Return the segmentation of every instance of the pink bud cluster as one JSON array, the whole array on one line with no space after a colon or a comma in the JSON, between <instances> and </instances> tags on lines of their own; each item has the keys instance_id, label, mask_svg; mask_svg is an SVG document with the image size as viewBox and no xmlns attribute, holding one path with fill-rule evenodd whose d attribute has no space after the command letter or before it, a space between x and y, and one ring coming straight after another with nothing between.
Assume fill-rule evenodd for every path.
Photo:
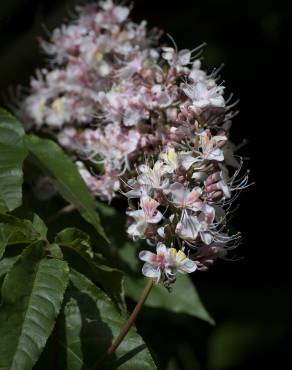
<instances>
[{"instance_id":1,"label":"pink bud cluster","mask_svg":"<svg viewBox=\"0 0 292 370\"><path fill-rule=\"evenodd\" d=\"M31 83L31 93L22 103L23 116L37 130L48 130L56 136L59 142L73 157L81 175L95 196L108 201L122 192L129 198L129 221L128 234L135 239L146 239L150 244L159 245L160 257L143 253L142 258L147 264L143 271L167 284L174 280L176 272L191 272L197 269L205 271L218 256L225 256L227 250L238 244L239 235L227 235L225 227L230 205L240 190L247 186L247 175L238 178L242 163L235 158L229 138L233 104L224 98L224 87L218 83L218 70L208 74L201 68L200 56L202 45L193 50L177 50L176 45L172 47L159 45L160 32L147 30L145 21L137 24L128 19L130 9L125 6L117 5L111 0L104 0L99 3L77 8L77 16L75 20L53 31L49 41L42 41L42 47L51 59L52 67L39 71ZM189 257L185 256L184 251L189 251Z\"/></svg>"}]
</instances>

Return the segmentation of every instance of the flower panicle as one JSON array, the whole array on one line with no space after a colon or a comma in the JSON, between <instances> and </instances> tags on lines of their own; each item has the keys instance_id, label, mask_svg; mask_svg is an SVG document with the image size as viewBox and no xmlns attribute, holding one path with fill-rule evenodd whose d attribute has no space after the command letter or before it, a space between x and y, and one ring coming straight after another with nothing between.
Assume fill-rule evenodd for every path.
<instances>
[{"instance_id":1,"label":"flower panicle","mask_svg":"<svg viewBox=\"0 0 292 370\"><path fill-rule=\"evenodd\" d=\"M232 119L237 112L232 111L237 102L232 103L232 97L224 98L225 87L219 80L221 67L208 74L202 67L200 58L204 44L192 50L180 50L172 39L172 47L159 42L162 33L158 30L148 31L146 21L136 23L129 19L130 7L117 4L112 0L103 0L98 3L77 7L74 19L51 32L49 39L41 41L41 46L50 60L48 67L37 72L31 80L30 93L20 104L23 117L27 122L27 127L40 131L49 129L59 142L74 159L78 170L94 196L109 202L122 193L130 200L128 233L134 240L146 239L150 245L156 245L168 262L164 267L158 264L159 279L167 284L174 280L177 272L192 272L182 269L173 255L181 256L187 251L186 265L195 263L198 270L207 270L218 257L224 257L227 250L237 243L238 237L226 234L226 215L241 190L248 186L248 175L241 176L242 161L234 156L233 145L229 138ZM151 261L145 260L144 273L149 275Z\"/></svg>"}]
</instances>

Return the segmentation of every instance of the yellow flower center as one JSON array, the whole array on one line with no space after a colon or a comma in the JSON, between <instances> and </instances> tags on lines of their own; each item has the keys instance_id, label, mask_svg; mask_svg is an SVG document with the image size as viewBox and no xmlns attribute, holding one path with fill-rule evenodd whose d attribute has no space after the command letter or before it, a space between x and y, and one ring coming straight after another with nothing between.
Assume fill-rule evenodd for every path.
<instances>
[{"instance_id":1,"label":"yellow flower center","mask_svg":"<svg viewBox=\"0 0 292 370\"><path fill-rule=\"evenodd\" d=\"M165 154L163 154L162 158L167 162L171 164L174 168L177 168L178 164L177 157L177 155L174 148L169 148Z\"/></svg>"},{"instance_id":2,"label":"yellow flower center","mask_svg":"<svg viewBox=\"0 0 292 370\"><path fill-rule=\"evenodd\" d=\"M97 62L101 61L103 59L103 55L98 49L95 53L95 58Z\"/></svg>"},{"instance_id":3,"label":"yellow flower center","mask_svg":"<svg viewBox=\"0 0 292 370\"><path fill-rule=\"evenodd\" d=\"M185 253L181 250L180 249L177 253L177 258L176 258L178 262L182 262L185 258L186 260L186 256Z\"/></svg>"},{"instance_id":4,"label":"yellow flower center","mask_svg":"<svg viewBox=\"0 0 292 370\"><path fill-rule=\"evenodd\" d=\"M45 108L45 100L43 99L42 98L39 102L38 107L40 112L44 112Z\"/></svg>"},{"instance_id":5,"label":"yellow flower center","mask_svg":"<svg viewBox=\"0 0 292 370\"><path fill-rule=\"evenodd\" d=\"M175 248L171 248L170 247L169 252L172 258L178 262L182 262L183 260L187 258L185 254L182 250L177 251Z\"/></svg>"},{"instance_id":6,"label":"yellow flower center","mask_svg":"<svg viewBox=\"0 0 292 370\"><path fill-rule=\"evenodd\" d=\"M169 251L170 254L173 259L176 259L176 256L177 252L175 248L170 248Z\"/></svg>"},{"instance_id":7,"label":"yellow flower center","mask_svg":"<svg viewBox=\"0 0 292 370\"><path fill-rule=\"evenodd\" d=\"M64 102L62 98L58 98L60 99L57 99L53 102L52 107L53 110L58 113L62 112L62 111L64 107Z\"/></svg>"}]
</instances>

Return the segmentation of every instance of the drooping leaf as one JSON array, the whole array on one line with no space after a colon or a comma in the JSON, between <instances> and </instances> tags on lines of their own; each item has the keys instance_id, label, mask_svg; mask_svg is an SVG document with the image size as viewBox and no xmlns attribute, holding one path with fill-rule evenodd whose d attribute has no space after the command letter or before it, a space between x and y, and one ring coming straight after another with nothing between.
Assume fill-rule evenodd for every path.
<instances>
[{"instance_id":1,"label":"drooping leaf","mask_svg":"<svg viewBox=\"0 0 292 370\"><path fill-rule=\"evenodd\" d=\"M33 228L44 238L46 238L48 229L43 220L36 214L35 213L32 222Z\"/></svg>"},{"instance_id":2,"label":"drooping leaf","mask_svg":"<svg viewBox=\"0 0 292 370\"><path fill-rule=\"evenodd\" d=\"M0 262L0 279L7 273L8 273L11 268L16 261L18 257L19 256L15 256L13 257L9 257L3 258Z\"/></svg>"},{"instance_id":3,"label":"drooping leaf","mask_svg":"<svg viewBox=\"0 0 292 370\"><path fill-rule=\"evenodd\" d=\"M87 275L95 281L101 284L108 294L118 306L121 311L125 311L123 280L123 273L117 269L106 265L106 261L103 257L92 250L90 243L90 239L88 235L82 231L76 228L68 228L57 234L56 243L66 251L68 249L78 254L87 265L88 270Z\"/></svg>"},{"instance_id":4,"label":"drooping leaf","mask_svg":"<svg viewBox=\"0 0 292 370\"><path fill-rule=\"evenodd\" d=\"M66 262L57 259L45 257L44 252L45 242L38 242L27 247L11 268L4 280L2 288L2 303L0 309L0 370L30 370L38 359L54 326L55 321L60 309L64 294L68 281L69 270Z\"/></svg>"},{"instance_id":5,"label":"drooping leaf","mask_svg":"<svg viewBox=\"0 0 292 370\"><path fill-rule=\"evenodd\" d=\"M0 214L0 259L4 252L7 245L16 244L29 244L37 240L42 239L40 234L31 221L27 220L19 219L13 216L5 214Z\"/></svg>"},{"instance_id":6,"label":"drooping leaf","mask_svg":"<svg viewBox=\"0 0 292 370\"><path fill-rule=\"evenodd\" d=\"M84 181L78 171L75 165L72 161L55 142L48 139L40 138L34 135L26 136L26 144L29 150L38 160L43 168L51 178L55 186L62 196L70 203L74 204L86 221L92 224L100 235L106 240L108 240L101 225L99 216L96 210L96 202L90 193Z\"/></svg>"},{"instance_id":7,"label":"drooping leaf","mask_svg":"<svg viewBox=\"0 0 292 370\"><path fill-rule=\"evenodd\" d=\"M71 271L70 276L70 284L66 293L65 306L63 312L64 324L63 329L58 331L64 335L58 337L58 340L64 355L59 357L65 359L62 369L78 370L91 369L98 360L102 357L113 340L119 333L124 323L124 318L119 314L114 305L103 291L98 288L84 276L75 271ZM138 334L135 328L132 328L115 353L102 367L102 369L137 370L155 370L156 367L150 354L145 344L142 339Z\"/></svg>"},{"instance_id":8,"label":"drooping leaf","mask_svg":"<svg viewBox=\"0 0 292 370\"><path fill-rule=\"evenodd\" d=\"M24 131L22 126L18 120L9 113L3 109L0 109L0 212L4 213L13 210L21 205L22 199L22 185L23 179L22 164L27 154L27 151L23 141Z\"/></svg>"},{"instance_id":9,"label":"drooping leaf","mask_svg":"<svg viewBox=\"0 0 292 370\"><path fill-rule=\"evenodd\" d=\"M16 261L18 257L19 256L16 256L12 257L7 257L0 260L0 303L1 301L1 289L4 277L9 272L13 265Z\"/></svg>"},{"instance_id":10,"label":"drooping leaf","mask_svg":"<svg viewBox=\"0 0 292 370\"><path fill-rule=\"evenodd\" d=\"M212 325L214 325L214 321L203 305L196 289L188 275L179 275L172 287L172 291L168 292L162 285L158 285L153 288L151 293L146 302L145 305L149 307L160 308L165 309L172 312L188 314L208 322ZM128 275L125 279L125 285L126 295L134 300L138 299L145 284L145 279L133 278Z\"/></svg>"}]
</instances>

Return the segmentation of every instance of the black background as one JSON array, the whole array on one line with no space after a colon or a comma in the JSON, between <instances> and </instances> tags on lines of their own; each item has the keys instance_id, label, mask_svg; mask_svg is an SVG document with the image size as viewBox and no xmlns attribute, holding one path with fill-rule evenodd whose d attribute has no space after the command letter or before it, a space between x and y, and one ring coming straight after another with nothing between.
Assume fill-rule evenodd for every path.
<instances>
[{"instance_id":1,"label":"black background","mask_svg":"<svg viewBox=\"0 0 292 370\"><path fill-rule=\"evenodd\" d=\"M289 137L291 94L291 65L289 58L291 51L291 34L292 10L283 2L239 1L223 0L188 1L137 0L131 16L136 21L147 19L150 27L157 26L169 33L176 41L179 48L192 48L205 40L204 66L210 71L221 64L225 64L222 74L228 92L233 92L240 100L240 115L235 118L232 130L233 141L238 144L245 138L249 142L239 153L249 158L245 164L251 171L251 180L256 184L240 196L240 207L233 220L234 226L243 232L243 244L238 250L237 255L243 258L236 262L220 262L207 274L196 274L194 278L204 302L220 326L228 322L250 327L250 341L243 342L243 358L229 368L250 369L269 367L282 370L290 368L291 322L289 314L291 310L289 274L291 261L288 254L291 247L289 226L284 226L284 221L290 219L288 203L292 193L289 188L290 158L285 152L284 139ZM37 36L45 35L44 28L50 30L59 24L77 1L51 0L12 0L8 2L0 0L0 75L1 105L7 105L7 98L18 84L27 85L31 74L45 61L38 47ZM173 326L161 323L158 338L151 338L143 324L143 315L137 325L154 347L161 345L162 355L166 356L177 350L177 345L167 338L169 332L176 330L178 335L193 344L196 355L204 366L209 362L208 339L214 329L195 323L192 339L190 328L185 329L184 324ZM254 342L254 329L256 322L263 323L257 338ZM145 310L144 316L150 318L153 312ZM153 325L159 325L159 319L153 317ZM187 369L198 369L192 363ZM251 349L245 344L251 342ZM277 332L282 330L282 334L277 336ZM196 340L196 331L200 340ZM284 242L285 235L288 241Z\"/></svg>"}]
</instances>

